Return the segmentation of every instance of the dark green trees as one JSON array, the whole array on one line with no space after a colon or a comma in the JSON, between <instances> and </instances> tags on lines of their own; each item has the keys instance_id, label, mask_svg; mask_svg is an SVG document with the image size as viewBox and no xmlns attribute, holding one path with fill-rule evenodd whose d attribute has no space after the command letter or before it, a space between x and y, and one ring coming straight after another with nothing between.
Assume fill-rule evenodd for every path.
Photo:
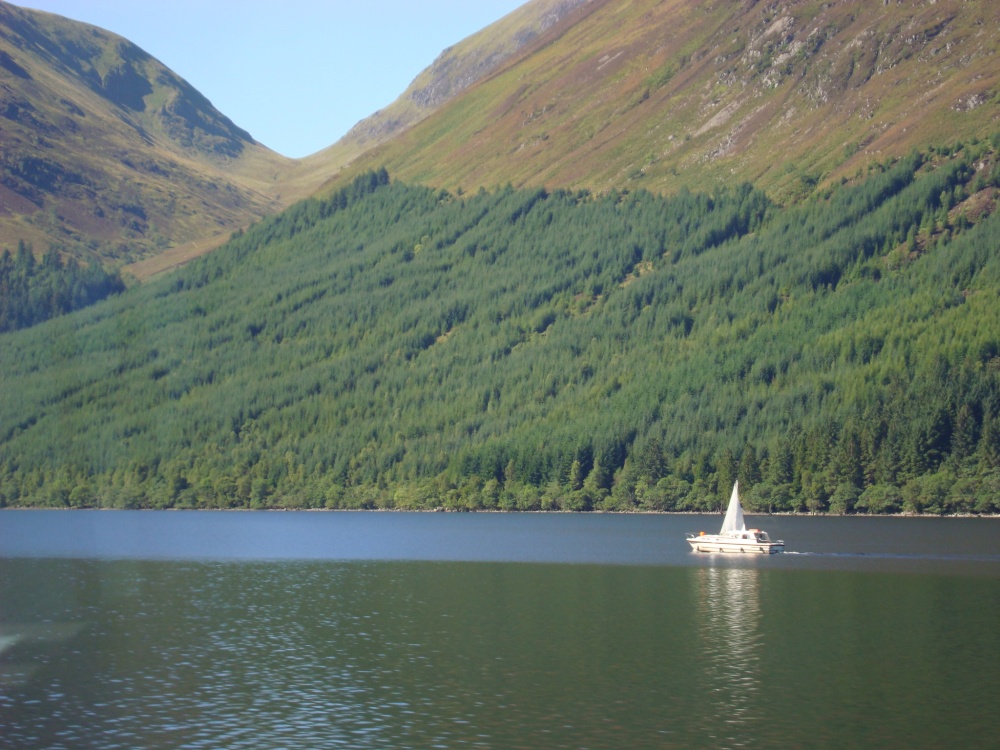
<instances>
[{"instance_id":1,"label":"dark green trees","mask_svg":"<svg viewBox=\"0 0 1000 750\"><path fill-rule=\"evenodd\" d=\"M51 246L38 263L30 247L19 241L17 253L13 257L7 249L0 252L0 333L25 328L53 317L77 310L124 291L124 285L118 273L108 273L95 263L83 269L72 259L64 264L57 249Z\"/></svg>"},{"instance_id":2,"label":"dark green trees","mask_svg":"<svg viewBox=\"0 0 1000 750\"><path fill-rule=\"evenodd\" d=\"M968 153L932 161L917 154L796 208L778 208L750 186L664 197L641 192L600 195L510 188L464 196L390 182L386 173L371 173L327 199L306 201L245 231L219 250L177 273L75 314L5 337L0 363L0 415L0 501L10 504L176 507L288 507L624 510L715 510L739 477L751 511L992 512L1000 470L1000 219L982 216L957 224L975 176ZM915 224L916 250L906 243Z\"/></svg>"}]
</instances>

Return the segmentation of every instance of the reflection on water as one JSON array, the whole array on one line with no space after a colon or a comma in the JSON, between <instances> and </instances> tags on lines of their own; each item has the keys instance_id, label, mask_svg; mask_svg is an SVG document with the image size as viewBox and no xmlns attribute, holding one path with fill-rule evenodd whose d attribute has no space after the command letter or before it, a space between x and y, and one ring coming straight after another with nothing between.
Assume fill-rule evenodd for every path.
<instances>
[{"instance_id":1,"label":"reflection on water","mask_svg":"<svg viewBox=\"0 0 1000 750\"><path fill-rule=\"evenodd\" d=\"M996 555L995 524L872 524L869 536L822 534L805 519L773 519L797 526L789 537L815 555L721 556L692 554L683 540L684 518L342 514L235 514L211 516L193 544L191 515L50 515L58 540L10 543L4 526L35 524L37 516L0 515L0 750L103 748L557 748L986 747L1000 735L1000 571L995 561L939 565L941 554ZM97 527L105 517L114 534L97 559L69 559L75 518ZM174 541L181 546L169 559L144 559L119 525L123 519L149 538L166 529L155 557ZM496 558L513 562L413 562L413 556ZM901 574L886 574L887 560L868 553L927 556L898 562ZM211 538L229 539L222 559L202 559ZM889 528L921 531L913 539L876 533ZM947 529L969 533L973 542L958 548ZM870 528L825 518L839 531ZM371 561L390 552L408 562ZM261 550L280 559L244 559ZM36 551L47 544L60 550L48 557ZM839 569L802 562L835 560ZM856 555L844 565L829 553Z\"/></svg>"},{"instance_id":2,"label":"reflection on water","mask_svg":"<svg viewBox=\"0 0 1000 750\"><path fill-rule=\"evenodd\" d=\"M711 696L713 708L704 727L705 735L715 747L743 747L751 744L755 736L755 725L761 718L755 699L760 689L759 663L763 654L759 583L759 571L754 568L711 568L697 569L698 597L698 629L701 658L700 663L705 683L705 693Z\"/></svg>"},{"instance_id":3,"label":"reflection on water","mask_svg":"<svg viewBox=\"0 0 1000 750\"><path fill-rule=\"evenodd\" d=\"M0 561L0 623L16 610L41 622L65 618L64 639L17 640L0 657L0 666L31 665L31 674L0 690L0 749L172 747L201 748L571 748L662 747L665 737L684 737L689 747L691 718L707 708L690 686L693 600L688 570L586 566L428 564L76 562L60 561ZM42 594L46 580L61 588L67 599L60 606Z\"/></svg>"}]
</instances>

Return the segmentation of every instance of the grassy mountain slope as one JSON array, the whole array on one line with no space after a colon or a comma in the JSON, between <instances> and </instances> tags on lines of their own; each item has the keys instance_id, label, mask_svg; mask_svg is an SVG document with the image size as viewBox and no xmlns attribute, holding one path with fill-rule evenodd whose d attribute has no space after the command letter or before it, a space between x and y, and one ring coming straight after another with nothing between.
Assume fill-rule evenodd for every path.
<instances>
[{"instance_id":1,"label":"grassy mountain slope","mask_svg":"<svg viewBox=\"0 0 1000 750\"><path fill-rule=\"evenodd\" d=\"M739 475L753 509L992 511L1000 485L1000 286L997 139L888 163L862 180L792 208L780 208L748 185L666 198L642 191L594 197L578 192L506 189L459 196L370 174L326 199L306 201L256 226L183 270L78 313L6 336L0 356L0 410L0 499L9 504L186 507L262 507L266 506L520 508L713 508Z\"/></svg>"},{"instance_id":2,"label":"grassy mountain slope","mask_svg":"<svg viewBox=\"0 0 1000 750\"><path fill-rule=\"evenodd\" d=\"M572 24L555 27L491 76L469 89L416 126L356 160L341 178L383 164L401 178L451 189L510 184L602 190L636 185L659 192L747 179L782 201L800 198L840 177L852 177L868 164L906 153L911 148L988 135L998 127L1000 5L961 1L872 3L859 1L829 3L795 0L774 3L680 0L591 1Z\"/></svg>"},{"instance_id":3,"label":"grassy mountain slope","mask_svg":"<svg viewBox=\"0 0 1000 750\"><path fill-rule=\"evenodd\" d=\"M141 49L114 34L50 14L28 10L0 1L0 247L14 248L19 240L29 241L40 254L52 242L78 257L128 260L146 256L176 244L231 230L283 205L274 197L275 180L292 162L266 149L215 109L199 92Z\"/></svg>"}]
</instances>

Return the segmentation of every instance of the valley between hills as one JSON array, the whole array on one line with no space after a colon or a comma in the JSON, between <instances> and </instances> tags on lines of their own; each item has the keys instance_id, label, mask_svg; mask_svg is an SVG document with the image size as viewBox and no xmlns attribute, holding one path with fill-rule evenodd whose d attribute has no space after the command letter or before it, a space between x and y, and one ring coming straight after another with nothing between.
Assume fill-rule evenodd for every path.
<instances>
[{"instance_id":1,"label":"valley between hills","mask_svg":"<svg viewBox=\"0 0 1000 750\"><path fill-rule=\"evenodd\" d=\"M640 188L665 193L742 181L752 182L782 204L794 203L883 161L959 139L987 138L996 130L1000 12L990 4L961 2L819 3L567 0L535 0L447 50L393 102L356 125L343 139L310 157L292 161L256 141L162 63L114 33L0 2L0 97L5 121L0 133L0 248L30 242L39 256L53 243L64 255L118 265L149 261L129 269L142 279L219 246L231 232L311 194L329 192L358 174L384 166L398 178L454 191L505 186L606 190Z\"/></svg>"},{"instance_id":2,"label":"valley between hills","mask_svg":"<svg viewBox=\"0 0 1000 750\"><path fill-rule=\"evenodd\" d=\"M162 63L113 33L0 2L0 246L9 249L0 268L0 390L13 396L0 405L0 505L37 507L308 508L670 511L715 509L738 477L750 512L993 513L1000 511L1000 225L995 210L1000 190L1000 9L959 1L867 3L536 0L446 51L396 100L329 148L302 160L288 160L258 143Z\"/></svg>"}]
</instances>

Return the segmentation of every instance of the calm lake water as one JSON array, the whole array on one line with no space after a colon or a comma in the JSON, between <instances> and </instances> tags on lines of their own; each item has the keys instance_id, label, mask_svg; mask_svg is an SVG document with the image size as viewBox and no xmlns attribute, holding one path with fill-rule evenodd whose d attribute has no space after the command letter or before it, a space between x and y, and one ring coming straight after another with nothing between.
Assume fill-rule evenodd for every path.
<instances>
[{"instance_id":1,"label":"calm lake water","mask_svg":"<svg viewBox=\"0 0 1000 750\"><path fill-rule=\"evenodd\" d=\"M721 517L504 514L79 512L0 511L0 748L883 748L1000 747L1000 519L757 518L772 537L785 538L789 552L769 557L694 555L683 540L684 531L716 531Z\"/></svg>"}]
</instances>

